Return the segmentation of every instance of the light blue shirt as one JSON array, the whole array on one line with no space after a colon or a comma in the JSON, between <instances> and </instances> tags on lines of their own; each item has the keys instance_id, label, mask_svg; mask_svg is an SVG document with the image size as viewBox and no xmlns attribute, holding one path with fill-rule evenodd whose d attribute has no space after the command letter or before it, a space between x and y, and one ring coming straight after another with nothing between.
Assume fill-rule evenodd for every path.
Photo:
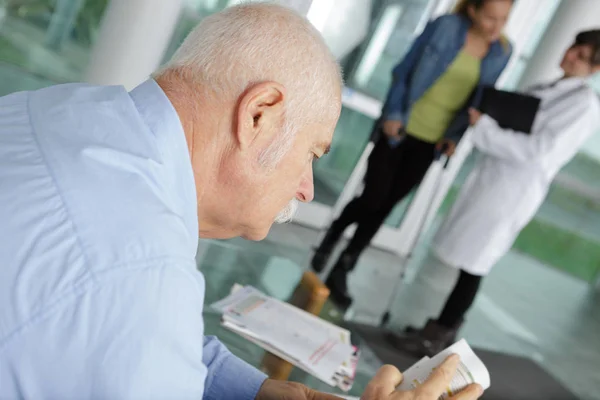
<instances>
[{"instance_id":1,"label":"light blue shirt","mask_svg":"<svg viewBox=\"0 0 600 400\"><path fill-rule=\"evenodd\" d=\"M59 399L254 399L266 376L231 354L215 337L203 337L204 278L196 269L195 258L198 236L196 190L185 138L177 113L160 87L151 79L129 93L121 87L97 87L79 84L60 85L33 92L16 93L0 99L0 398Z\"/></svg>"}]
</instances>

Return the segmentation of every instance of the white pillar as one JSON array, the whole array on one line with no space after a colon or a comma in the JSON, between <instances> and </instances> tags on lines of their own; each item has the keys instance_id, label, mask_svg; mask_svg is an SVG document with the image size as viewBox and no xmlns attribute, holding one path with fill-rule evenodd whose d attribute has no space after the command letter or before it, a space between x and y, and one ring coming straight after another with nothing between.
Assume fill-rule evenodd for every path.
<instances>
[{"instance_id":1,"label":"white pillar","mask_svg":"<svg viewBox=\"0 0 600 400\"><path fill-rule=\"evenodd\" d=\"M577 33L583 30L595 28L600 28L600 0L562 0L555 14L532 56L520 81L519 87L523 89L537 83L548 81L559 78L562 74L559 65L566 49L572 44Z\"/></svg>"},{"instance_id":2,"label":"white pillar","mask_svg":"<svg viewBox=\"0 0 600 400\"><path fill-rule=\"evenodd\" d=\"M86 81L96 84L113 84L124 85L127 89L131 89L143 81L160 66L162 58L171 38L182 8L182 0L112 0L107 7L102 22L99 34L92 51L88 68L85 75Z\"/></svg>"}]
</instances>

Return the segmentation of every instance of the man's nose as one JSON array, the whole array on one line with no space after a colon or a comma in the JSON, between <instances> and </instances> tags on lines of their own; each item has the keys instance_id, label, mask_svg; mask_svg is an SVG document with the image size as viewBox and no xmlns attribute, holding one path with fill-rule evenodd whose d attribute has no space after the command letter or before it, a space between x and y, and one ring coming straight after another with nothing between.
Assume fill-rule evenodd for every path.
<instances>
[{"instance_id":1,"label":"man's nose","mask_svg":"<svg viewBox=\"0 0 600 400\"><path fill-rule=\"evenodd\" d=\"M313 171L311 166L309 170L305 174L302 179L296 195L296 197L299 201L307 203L312 201L314 198L314 190Z\"/></svg>"}]
</instances>

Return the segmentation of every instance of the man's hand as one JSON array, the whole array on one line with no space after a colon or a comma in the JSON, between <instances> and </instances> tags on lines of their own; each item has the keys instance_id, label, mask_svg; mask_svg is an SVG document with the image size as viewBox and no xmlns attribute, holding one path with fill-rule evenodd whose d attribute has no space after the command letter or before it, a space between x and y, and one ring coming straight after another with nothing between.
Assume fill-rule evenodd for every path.
<instances>
[{"instance_id":1,"label":"man's hand","mask_svg":"<svg viewBox=\"0 0 600 400\"><path fill-rule=\"evenodd\" d=\"M301 384L293 382L279 381L267 379L261 387L256 397L256 400L342 400L339 397L332 395L317 392Z\"/></svg>"},{"instance_id":2,"label":"man's hand","mask_svg":"<svg viewBox=\"0 0 600 400\"><path fill-rule=\"evenodd\" d=\"M479 121L482 115L482 113L478 110L474 108L470 108L468 111L469 113L470 125L472 126L476 125Z\"/></svg>"},{"instance_id":3,"label":"man's hand","mask_svg":"<svg viewBox=\"0 0 600 400\"><path fill-rule=\"evenodd\" d=\"M459 361L459 356L451 356L434 371L427 381L413 391L396 391L396 387L402 382L403 376L394 366L383 366L371 381L362 396L360 400L438 400L443 393L445 393L456 371ZM264 383L255 400L341 400L340 398L332 395L317 392L298 383L278 381L268 379ZM448 398L448 400L476 400L484 393L480 385L471 385L455 396Z\"/></svg>"},{"instance_id":4,"label":"man's hand","mask_svg":"<svg viewBox=\"0 0 600 400\"><path fill-rule=\"evenodd\" d=\"M392 138L399 139L401 136L400 131L403 127L402 121L398 121L388 120L389 121L385 121L382 128L384 133L387 137Z\"/></svg>"},{"instance_id":5,"label":"man's hand","mask_svg":"<svg viewBox=\"0 0 600 400\"><path fill-rule=\"evenodd\" d=\"M443 152L446 156L451 157L455 152L456 147L456 143L452 140L448 139L443 139L437 143L436 146L436 150L439 152Z\"/></svg>"},{"instance_id":6,"label":"man's hand","mask_svg":"<svg viewBox=\"0 0 600 400\"><path fill-rule=\"evenodd\" d=\"M383 366L367 387L361 398L363 400L438 400L443 393L445 393L456 371L459 361L459 356L451 356L435 370L426 382L414 390L401 392L394 389L402 382L403 376L394 366ZM482 388L478 385L471 385L458 394L449 398L448 400L474 400L479 398L483 392Z\"/></svg>"}]
</instances>

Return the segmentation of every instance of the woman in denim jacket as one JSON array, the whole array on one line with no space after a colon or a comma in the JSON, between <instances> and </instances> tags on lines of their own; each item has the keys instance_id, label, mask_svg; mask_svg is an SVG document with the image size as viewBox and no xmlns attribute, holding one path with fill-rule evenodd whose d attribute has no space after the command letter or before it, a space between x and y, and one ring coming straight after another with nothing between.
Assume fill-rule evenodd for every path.
<instances>
[{"instance_id":1,"label":"woman in denim jacket","mask_svg":"<svg viewBox=\"0 0 600 400\"><path fill-rule=\"evenodd\" d=\"M429 23L400 63L393 71L393 82L377 128L379 138L369 160L363 193L348 204L338 219L334 221L313 257L312 266L318 273L324 268L333 249L345 229L353 223L358 223L355 234L337 262L326 283L331 291L331 298L342 307L350 306L351 300L348 294L346 280L348 272L352 270L362 252L368 245L396 204L406 196L421 180L437 154L444 153L450 156L469 124L468 108L478 104L483 86L494 84L508 63L512 50L510 43L501 35L514 0L464 0L458 5L455 13L443 16Z\"/></svg>"}]
</instances>

